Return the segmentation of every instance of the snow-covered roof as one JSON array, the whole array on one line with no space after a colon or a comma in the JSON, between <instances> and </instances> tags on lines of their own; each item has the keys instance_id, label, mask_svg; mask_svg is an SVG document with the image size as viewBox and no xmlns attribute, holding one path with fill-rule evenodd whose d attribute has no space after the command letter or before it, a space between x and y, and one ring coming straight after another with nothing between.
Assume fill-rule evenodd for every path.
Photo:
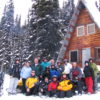
<instances>
[{"instance_id":1,"label":"snow-covered roof","mask_svg":"<svg viewBox=\"0 0 100 100\"><path fill-rule=\"evenodd\" d=\"M62 44L62 46L59 53L57 60L58 61L62 61L62 60L64 57L65 53L67 49L68 44L72 34L71 34L74 30L74 28L76 24L78 16L80 12L80 4L82 3L88 11L91 17L95 23L98 27L100 30L100 13L95 4L96 0L91 0L91 3L90 0L79 0L76 7L74 11L74 13L71 20L70 19L69 30L67 30L67 32L65 36L64 41Z\"/></svg>"},{"instance_id":2,"label":"snow-covered roof","mask_svg":"<svg viewBox=\"0 0 100 100\"><path fill-rule=\"evenodd\" d=\"M90 0L92 1L88 0L79 0L82 1L86 8L90 14L91 18L93 19L95 23L98 27L100 30L100 12L97 8L95 4L96 0Z\"/></svg>"}]
</instances>

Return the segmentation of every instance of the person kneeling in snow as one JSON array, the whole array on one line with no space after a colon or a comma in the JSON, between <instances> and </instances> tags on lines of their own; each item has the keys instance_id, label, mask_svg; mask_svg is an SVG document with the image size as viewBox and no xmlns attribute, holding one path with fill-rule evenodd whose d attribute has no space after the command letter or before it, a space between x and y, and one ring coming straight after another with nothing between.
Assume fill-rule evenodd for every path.
<instances>
[{"instance_id":1,"label":"person kneeling in snow","mask_svg":"<svg viewBox=\"0 0 100 100\"><path fill-rule=\"evenodd\" d=\"M50 82L48 77L45 77L43 81L39 84L39 93L40 97L42 95L47 95L48 89L48 85Z\"/></svg>"},{"instance_id":2,"label":"person kneeling in snow","mask_svg":"<svg viewBox=\"0 0 100 100\"><path fill-rule=\"evenodd\" d=\"M26 80L26 95L28 96L34 94L36 94L37 88L36 84L38 81L38 79L35 74L35 71L32 71L31 73L31 77Z\"/></svg>"},{"instance_id":3,"label":"person kneeling in snow","mask_svg":"<svg viewBox=\"0 0 100 100\"><path fill-rule=\"evenodd\" d=\"M68 77L67 76L66 73L62 73L62 77L60 78L62 78L60 83L59 81L59 84L57 88L58 90L58 97L61 98L68 97L72 97L72 88L73 86L70 80L66 78Z\"/></svg>"},{"instance_id":4,"label":"person kneeling in snow","mask_svg":"<svg viewBox=\"0 0 100 100\"><path fill-rule=\"evenodd\" d=\"M57 91L58 81L57 77L58 78L55 74L53 77L52 75L52 83L51 81L48 85L48 95L49 97L56 96L57 95Z\"/></svg>"}]
</instances>

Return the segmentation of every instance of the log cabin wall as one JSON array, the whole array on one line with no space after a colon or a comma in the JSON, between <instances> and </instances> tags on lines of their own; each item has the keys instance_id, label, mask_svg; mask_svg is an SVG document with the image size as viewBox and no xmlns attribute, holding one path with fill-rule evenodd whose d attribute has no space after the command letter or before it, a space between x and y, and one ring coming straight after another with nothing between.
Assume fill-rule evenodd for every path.
<instances>
[{"instance_id":1,"label":"log cabin wall","mask_svg":"<svg viewBox=\"0 0 100 100\"><path fill-rule=\"evenodd\" d=\"M82 49L86 48L90 48L91 53L91 57L94 58L95 58L96 63L99 64L100 64L100 59L96 59L96 48L100 47L100 31L98 27L97 28L96 24L91 17L89 13L86 9L81 9L79 15L78 14L78 19L74 28L74 30L71 34L71 37L70 42L67 48L67 51L66 51L64 59L69 59L70 61L70 57L69 55L70 51L77 50L78 50L78 63L81 67L82 65ZM88 24L92 24L94 23L95 25L95 33L91 34L88 34L87 31L87 26ZM82 36L77 36L77 27L80 26L84 26L84 30L85 32L83 33L86 33ZM100 54L99 55L100 57Z\"/></svg>"}]
</instances>

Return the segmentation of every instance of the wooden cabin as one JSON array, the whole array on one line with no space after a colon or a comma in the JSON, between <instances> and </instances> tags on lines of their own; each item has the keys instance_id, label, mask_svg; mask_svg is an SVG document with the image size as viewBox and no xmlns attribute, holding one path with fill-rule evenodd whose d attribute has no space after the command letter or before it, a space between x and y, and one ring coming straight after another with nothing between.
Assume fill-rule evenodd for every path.
<instances>
[{"instance_id":1,"label":"wooden cabin","mask_svg":"<svg viewBox=\"0 0 100 100\"><path fill-rule=\"evenodd\" d=\"M68 59L71 62L79 62L77 63L81 66L84 66L84 62L87 60L89 60L89 58L93 58L94 59L96 63L100 65L100 19L99 15L100 17L100 12L98 11L94 13L95 12L92 12L91 6L89 9L89 7L91 4L86 3L86 0L79 0L79 1L76 8L75 7L75 11L72 17L72 20L70 22L70 27L65 36L64 41L61 48L58 58L58 60ZM93 6L94 7L93 9L94 11L98 10L95 5L95 2Z\"/></svg>"}]
</instances>

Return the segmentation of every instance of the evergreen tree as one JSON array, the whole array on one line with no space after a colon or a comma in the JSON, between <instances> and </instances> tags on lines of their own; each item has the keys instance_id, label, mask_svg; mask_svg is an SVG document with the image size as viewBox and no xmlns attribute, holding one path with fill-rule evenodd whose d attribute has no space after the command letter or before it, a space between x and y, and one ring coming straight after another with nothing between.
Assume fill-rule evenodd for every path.
<instances>
[{"instance_id":1,"label":"evergreen tree","mask_svg":"<svg viewBox=\"0 0 100 100\"><path fill-rule=\"evenodd\" d=\"M21 16L16 15L14 27L14 30L15 34L21 34Z\"/></svg>"},{"instance_id":2,"label":"evergreen tree","mask_svg":"<svg viewBox=\"0 0 100 100\"><path fill-rule=\"evenodd\" d=\"M4 9L4 13L2 18L1 21L2 29L5 30L9 35L12 31L12 30L14 23L14 7L13 0L10 0L7 5L6 5Z\"/></svg>"},{"instance_id":3,"label":"evergreen tree","mask_svg":"<svg viewBox=\"0 0 100 100\"><path fill-rule=\"evenodd\" d=\"M13 58L12 54L13 56L13 39L14 35L13 37L14 23L14 7L13 0L9 0L8 4L5 5L7 6L5 6L3 15L1 19L1 22L0 27L1 25L0 29L2 30L5 43L3 43L4 45L5 51L4 49L5 53L4 51L5 59L3 60L7 59L5 60L9 62L9 65L11 61L12 63Z\"/></svg>"},{"instance_id":4,"label":"evergreen tree","mask_svg":"<svg viewBox=\"0 0 100 100\"><path fill-rule=\"evenodd\" d=\"M61 12L62 25L63 27L62 26L62 31L65 35L69 27L69 23L71 19L74 12L75 5L74 4L74 0L68 0L66 3L65 1L62 9Z\"/></svg>"},{"instance_id":5,"label":"evergreen tree","mask_svg":"<svg viewBox=\"0 0 100 100\"><path fill-rule=\"evenodd\" d=\"M30 42L32 46L30 49L34 50L33 52L33 56L50 57L55 57L55 59L57 55L56 54L59 49L60 45L59 42L61 39L61 35L59 29L60 26L59 21L59 9L58 0L37 0L39 1L35 1L35 4L34 2L32 8L31 12L32 16L31 14L30 24L31 28L30 27L31 33L32 35L30 40L31 40Z\"/></svg>"},{"instance_id":6,"label":"evergreen tree","mask_svg":"<svg viewBox=\"0 0 100 100\"><path fill-rule=\"evenodd\" d=\"M100 11L100 0L99 1L98 3L96 0L95 4L98 10Z\"/></svg>"},{"instance_id":7,"label":"evergreen tree","mask_svg":"<svg viewBox=\"0 0 100 100\"><path fill-rule=\"evenodd\" d=\"M68 37L69 39L69 34L66 33L69 31L70 27L70 22L72 18L74 11L75 6L74 5L74 0L66 0L68 1L64 2L63 8L62 8L60 13L61 23L61 32L62 32L64 36L63 35L63 40L59 42L62 44L61 50L60 48L59 54L57 60L58 61L62 61L63 57L64 57L64 53L66 49L65 45L69 43L69 41L65 39Z\"/></svg>"}]
</instances>

